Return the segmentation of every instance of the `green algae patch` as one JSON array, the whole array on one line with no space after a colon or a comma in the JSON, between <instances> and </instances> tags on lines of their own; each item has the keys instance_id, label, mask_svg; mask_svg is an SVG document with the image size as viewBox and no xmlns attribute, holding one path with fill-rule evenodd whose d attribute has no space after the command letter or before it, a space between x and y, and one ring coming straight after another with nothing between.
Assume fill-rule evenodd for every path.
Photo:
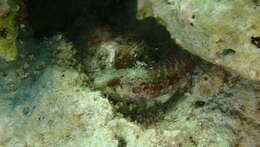
<instances>
[{"instance_id":1,"label":"green algae patch","mask_svg":"<svg viewBox=\"0 0 260 147\"><path fill-rule=\"evenodd\" d=\"M6 0L0 0L0 12L2 9L2 12L0 16L0 57L6 60L6 61L10 61L15 60L15 59L17 55L16 41L17 33L17 29L15 21L16 13L17 12L19 8L17 4L16 4L14 0L4 1Z\"/></svg>"}]
</instances>

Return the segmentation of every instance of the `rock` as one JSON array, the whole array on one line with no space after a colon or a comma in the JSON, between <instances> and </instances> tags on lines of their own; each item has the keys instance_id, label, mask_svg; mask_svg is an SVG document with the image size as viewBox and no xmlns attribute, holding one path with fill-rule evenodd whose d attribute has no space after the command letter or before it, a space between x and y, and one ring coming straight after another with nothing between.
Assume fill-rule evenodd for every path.
<instances>
[{"instance_id":1,"label":"rock","mask_svg":"<svg viewBox=\"0 0 260 147\"><path fill-rule=\"evenodd\" d=\"M158 22L165 26L171 34L172 38L176 40L176 43L193 54L198 56L212 63L223 66L226 70L234 71L246 78L254 80L260 80L260 9L258 0L227 0L221 1L215 0L211 1L191 0L138 0L139 6L139 13L137 14L137 18L141 19L151 15L158 20Z\"/></svg>"},{"instance_id":2,"label":"rock","mask_svg":"<svg viewBox=\"0 0 260 147\"><path fill-rule=\"evenodd\" d=\"M65 41L63 35L58 35L41 42L30 38L28 30L24 29L25 34L21 34L21 40L17 45L20 51L19 58L13 62L0 61L0 146L9 147L24 147L29 146L44 147L48 146L63 147L69 147L73 146L80 147L152 147L165 146L178 147L182 146L193 147L227 147L234 146L244 147L259 146L259 111L260 83L238 78L226 73L223 69L210 64L197 63L188 69L193 60L185 56L163 60L155 60L151 57L146 60L142 59L144 53L136 43L127 44L121 36L114 38L101 29L100 34L101 38L94 37L93 43L88 46L88 56L83 56L76 52L73 43ZM161 87L159 85L166 86L159 90L159 95L163 97L170 97L170 100L154 107L143 107L143 111L132 110L136 108L130 103L116 103L114 96L117 95L131 99L140 98L151 98L158 95L148 91L152 88ZM184 85L188 84L190 88L173 83L179 89L184 89L180 95L174 95L168 90L167 86L171 83L169 76L185 78L177 81ZM139 87L137 95L132 96L130 89L134 86L139 86L142 82L146 82L148 89ZM222 54L229 55L236 54L232 49L226 49ZM130 111L121 111L120 107L128 108ZM185 81L186 72L190 76ZM253 38L255 43L257 38Z\"/></svg>"},{"instance_id":3,"label":"rock","mask_svg":"<svg viewBox=\"0 0 260 147\"><path fill-rule=\"evenodd\" d=\"M16 39L17 35L17 29L15 19L16 13L18 9L18 5L16 4L14 0L0 0L0 57L6 60L7 61L11 61L15 59L17 55Z\"/></svg>"},{"instance_id":4,"label":"rock","mask_svg":"<svg viewBox=\"0 0 260 147\"><path fill-rule=\"evenodd\" d=\"M141 124L137 124L117 114L113 106L106 97L102 96L101 91L94 91L87 87L83 86L84 77L77 71L54 66L45 69L35 82L33 88L27 87L19 89L29 94L23 96L28 98L19 103L14 107L10 107L8 100L0 95L1 104L0 109L2 113L0 117L0 137L4 132L4 137L0 138L0 145L7 146L75 146L83 147L86 146L95 147L112 146L110 147L125 146L133 147L180 146L232 146L236 145L243 146L252 146L256 145L259 134L257 130L258 115L256 94L248 82L246 80L243 86L242 82L222 93L217 92L214 96L204 97L195 91L183 97L174 107L170 107L167 113L163 114L163 119L146 127ZM195 81L194 85L199 84ZM200 105L196 104L200 101Z\"/></svg>"},{"instance_id":5,"label":"rock","mask_svg":"<svg viewBox=\"0 0 260 147\"><path fill-rule=\"evenodd\" d=\"M90 76L96 76L91 74L89 75L71 68L68 63L62 65L59 61L65 60L62 56L72 52L70 44L62 39L62 37L57 36L40 43L30 39L24 42L20 48L22 48L20 56L15 62L0 62L0 146L35 146L43 147L47 146L68 147L74 146L81 147L102 147L106 146L113 147L124 146L131 147L186 146L190 147L197 146L257 146L259 138L259 108L260 84L252 81L227 79L221 68L202 66L196 70L197 75L192 75L193 88L190 92L165 105L144 111L132 111L122 114L117 105L102 93L106 93L106 89L100 89L103 91L95 91ZM104 80L108 79L108 76L103 76ZM209 87L215 88L208 92ZM130 105L124 105L124 107L133 107ZM36 53L34 48L38 48ZM57 53L61 53L56 57ZM123 75L126 77L130 75ZM67 60L73 62L73 60Z\"/></svg>"}]
</instances>

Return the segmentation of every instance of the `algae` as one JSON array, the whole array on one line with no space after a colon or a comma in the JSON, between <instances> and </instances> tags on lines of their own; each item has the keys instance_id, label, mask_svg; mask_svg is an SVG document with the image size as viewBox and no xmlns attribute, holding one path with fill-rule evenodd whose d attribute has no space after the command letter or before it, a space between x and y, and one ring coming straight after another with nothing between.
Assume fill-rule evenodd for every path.
<instances>
[{"instance_id":1,"label":"algae","mask_svg":"<svg viewBox=\"0 0 260 147\"><path fill-rule=\"evenodd\" d=\"M19 7L18 6L14 0L10 0L6 1L5 0L1 0L0 5L0 7L6 7L7 11L1 15L0 16L0 57L8 61L16 60L15 59L18 53L17 50L16 43L16 39L18 34L17 30L15 17ZM1 8L0 10L1 12Z\"/></svg>"}]
</instances>

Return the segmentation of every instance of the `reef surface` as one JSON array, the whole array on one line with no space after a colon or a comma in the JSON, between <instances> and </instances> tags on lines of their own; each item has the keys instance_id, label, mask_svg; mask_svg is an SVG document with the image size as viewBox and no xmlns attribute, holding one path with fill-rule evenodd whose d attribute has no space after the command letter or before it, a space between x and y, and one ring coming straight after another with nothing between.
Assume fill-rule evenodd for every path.
<instances>
[{"instance_id":1,"label":"reef surface","mask_svg":"<svg viewBox=\"0 0 260 147\"><path fill-rule=\"evenodd\" d=\"M137 10L140 10L136 17L151 16L160 5L154 6L155 1L128 1L120 2L116 0L96 2L78 0L74 2L64 0L64 5L60 5L59 1L38 0L27 3L28 15L25 9L21 12L29 16L17 27L18 35L15 40L15 46L19 52L15 61L7 62L6 54L1 54L3 58L0 63L0 147L69 147L73 146L82 147L220 147L258 147L260 134L260 83L254 78L250 78L245 74L241 77L234 72L220 66L214 65L190 54L174 42L165 28L150 18L139 21L135 19ZM6 12L9 5L6 1L0 0L0 14ZM54 17L49 17L55 10L60 10ZM232 50L227 50L227 56L231 56ZM161 12L168 9L160 8ZM157 3L163 4L164 0ZM83 7L87 9L78 9Z\"/></svg>"},{"instance_id":2,"label":"reef surface","mask_svg":"<svg viewBox=\"0 0 260 147\"><path fill-rule=\"evenodd\" d=\"M181 46L193 54L198 56L214 64L223 66L226 70L230 70L234 71L248 79L256 80L260 80L260 10L259 1L251 0L226 0L222 1L214 0L212 1L198 0L138 0L139 8L138 18L141 19L152 16L158 20L158 22L165 26L170 33L172 38Z\"/></svg>"}]
</instances>

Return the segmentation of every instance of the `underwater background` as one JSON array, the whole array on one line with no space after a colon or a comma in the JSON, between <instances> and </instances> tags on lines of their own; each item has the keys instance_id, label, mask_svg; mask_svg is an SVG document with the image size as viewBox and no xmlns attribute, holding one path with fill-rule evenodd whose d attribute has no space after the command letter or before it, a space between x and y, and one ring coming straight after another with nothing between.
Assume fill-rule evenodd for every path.
<instances>
[{"instance_id":1,"label":"underwater background","mask_svg":"<svg viewBox=\"0 0 260 147\"><path fill-rule=\"evenodd\" d=\"M260 5L258 0L227 0L223 1L181 0L101 0L95 1L73 0L0 0L0 147L134 147L260 147Z\"/></svg>"}]
</instances>

